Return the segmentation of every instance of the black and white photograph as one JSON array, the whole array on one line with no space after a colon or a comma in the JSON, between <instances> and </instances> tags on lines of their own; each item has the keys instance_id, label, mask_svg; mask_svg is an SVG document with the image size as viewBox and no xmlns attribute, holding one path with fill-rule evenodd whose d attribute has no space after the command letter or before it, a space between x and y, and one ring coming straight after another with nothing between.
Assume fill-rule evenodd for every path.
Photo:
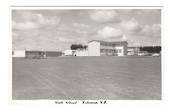
<instances>
[{"instance_id":1,"label":"black and white photograph","mask_svg":"<svg viewBox=\"0 0 170 112\"><path fill-rule=\"evenodd\" d=\"M11 81L12 87L12 100L92 100L162 100L162 88L161 57L162 53L161 40L161 21L162 9L158 7L147 8L139 8L135 7L129 8L124 7L120 8L112 7L107 8L97 7L89 7L73 8L69 7L51 8L31 8L11 8L11 26L12 50L11 54L12 62L12 77Z\"/></svg>"}]
</instances>

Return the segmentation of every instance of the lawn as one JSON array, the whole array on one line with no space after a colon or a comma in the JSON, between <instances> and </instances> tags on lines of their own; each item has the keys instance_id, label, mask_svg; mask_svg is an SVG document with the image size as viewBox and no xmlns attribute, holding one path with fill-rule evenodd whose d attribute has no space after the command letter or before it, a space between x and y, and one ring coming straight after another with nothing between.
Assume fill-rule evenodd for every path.
<instances>
[{"instance_id":1,"label":"lawn","mask_svg":"<svg viewBox=\"0 0 170 112\"><path fill-rule=\"evenodd\" d=\"M36 59L31 59L13 58L12 65L12 98L15 100L32 100L36 99L63 100L67 99L68 100L96 100L100 99L115 100L151 100L161 100L161 57L56 57L58 58Z\"/></svg>"}]
</instances>

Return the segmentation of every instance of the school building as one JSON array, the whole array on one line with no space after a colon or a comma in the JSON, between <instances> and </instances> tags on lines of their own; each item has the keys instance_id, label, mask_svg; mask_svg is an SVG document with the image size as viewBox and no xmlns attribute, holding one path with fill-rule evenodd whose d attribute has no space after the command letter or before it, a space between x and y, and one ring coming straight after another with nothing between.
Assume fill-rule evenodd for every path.
<instances>
[{"instance_id":1,"label":"school building","mask_svg":"<svg viewBox=\"0 0 170 112\"><path fill-rule=\"evenodd\" d=\"M91 56L123 56L127 55L127 47L128 43L125 41L108 42L106 41L93 40L89 42L88 45L88 55Z\"/></svg>"}]
</instances>

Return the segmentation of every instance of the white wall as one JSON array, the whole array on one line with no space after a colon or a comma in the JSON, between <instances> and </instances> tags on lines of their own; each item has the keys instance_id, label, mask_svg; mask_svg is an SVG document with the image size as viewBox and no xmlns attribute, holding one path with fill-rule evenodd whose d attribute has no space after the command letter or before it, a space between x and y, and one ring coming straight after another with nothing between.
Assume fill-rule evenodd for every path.
<instances>
[{"instance_id":1,"label":"white wall","mask_svg":"<svg viewBox=\"0 0 170 112\"><path fill-rule=\"evenodd\" d=\"M88 56L88 50L76 50L76 54L75 52L76 56Z\"/></svg>"},{"instance_id":2,"label":"white wall","mask_svg":"<svg viewBox=\"0 0 170 112\"><path fill-rule=\"evenodd\" d=\"M25 57L25 50L14 50L12 56L13 57Z\"/></svg>"},{"instance_id":3,"label":"white wall","mask_svg":"<svg viewBox=\"0 0 170 112\"><path fill-rule=\"evenodd\" d=\"M100 42L94 41L93 41L89 43L88 46L88 55L91 56L100 56Z\"/></svg>"},{"instance_id":4,"label":"white wall","mask_svg":"<svg viewBox=\"0 0 170 112\"><path fill-rule=\"evenodd\" d=\"M65 50L64 53L65 56L72 56L73 55L73 51L71 50Z\"/></svg>"}]
</instances>

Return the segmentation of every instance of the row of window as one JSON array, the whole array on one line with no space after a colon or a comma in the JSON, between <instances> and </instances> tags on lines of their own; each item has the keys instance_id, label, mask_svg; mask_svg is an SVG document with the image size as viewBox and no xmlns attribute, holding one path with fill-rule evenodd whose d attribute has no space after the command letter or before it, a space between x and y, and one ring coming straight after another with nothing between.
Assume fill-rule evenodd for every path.
<instances>
[{"instance_id":1,"label":"row of window","mask_svg":"<svg viewBox=\"0 0 170 112\"><path fill-rule=\"evenodd\" d=\"M102 49L100 50L102 54L102 52L105 53L103 52L112 53L122 53L122 49L112 49L114 50L110 49Z\"/></svg>"}]
</instances>

